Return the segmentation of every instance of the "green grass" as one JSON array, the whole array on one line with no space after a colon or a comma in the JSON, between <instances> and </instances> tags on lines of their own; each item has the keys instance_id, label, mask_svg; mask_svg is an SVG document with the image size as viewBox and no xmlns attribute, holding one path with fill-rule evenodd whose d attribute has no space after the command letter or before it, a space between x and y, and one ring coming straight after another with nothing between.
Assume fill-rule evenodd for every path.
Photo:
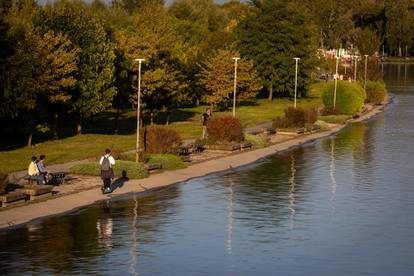
<instances>
[{"instance_id":1,"label":"green grass","mask_svg":"<svg viewBox=\"0 0 414 276\"><path fill-rule=\"evenodd\" d=\"M327 123L338 124L345 124L347 119L349 119L350 116L346 115L329 115L325 116L320 116L319 115L318 120L323 121Z\"/></svg>"},{"instance_id":2,"label":"green grass","mask_svg":"<svg viewBox=\"0 0 414 276\"><path fill-rule=\"evenodd\" d=\"M148 163L160 163L162 166L162 170L175 170L185 168L187 167L186 163L182 161L180 157L176 155L172 154L152 154L148 155L145 155L144 158L148 158ZM122 154L120 158L123 160L130 161L134 161L135 159L135 153L130 153L126 154Z\"/></svg>"},{"instance_id":3,"label":"green grass","mask_svg":"<svg viewBox=\"0 0 414 276\"><path fill-rule=\"evenodd\" d=\"M131 161L127 161L117 160L116 164L113 168L114 172L116 178L122 177L122 171L126 171L128 178L133 179L140 179L148 177L148 171L142 163L136 163ZM84 175L99 176L100 174L100 168L99 163L95 162L93 163L88 163L78 164L70 168L70 172L72 173Z\"/></svg>"},{"instance_id":4,"label":"green grass","mask_svg":"<svg viewBox=\"0 0 414 276\"><path fill-rule=\"evenodd\" d=\"M268 142L266 138L260 135L245 134L245 140L253 143L256 148L263 148L267 146L268 144Z\"/></svg>"},{"instance_id":5,"label":"green grass","mask_svg":"<svg viewBox=\"0 0 414 276\"><path fill-rule=\"evenodd\" d=\"M76 160L82 160L87 158L100 156L106 148L111 148L116 147L124 150L133 149L135 144L135 135L107 135L87 134L54 141L49 141L42 143L40 143L33 147L26 147L10 151L4 151L0 152L0 158L7 161L0 166L0 172L6 173L14 171L26 170L30 162L30 158L34 155L38 157L41 153L46 155L46 165L50 164L63 163Z\"/></svg>"},{"instance_id":6,"label":"green grass","mask_svg":"<svg viewBox=\"0 0 414 276\"><path fill-rule=\"evenodd\" d=\"M86 134L55 141L49 141L37 144L33 147L25 147L9 151L0 151L0 159L8 162L3 162L0 168L0 172L5 173L27 169L32 155L38 156L41 154L46 154L46 165L63 163L76 160L81 160L92 157L97 157L101 155L105 148L115 148L119 151L126 151L135 148L135 128L136 124L134 111L125 111L120 115L119 129L124 135ZM275 99L270 102L264 99L260 99L255 106L241 106L236 108L236 116L241 120L244 127L248 127L272 120L274 117L283 115L283 111L286 107L293 106L293 99ZM172 123L168 126L174 129L180 134L183 139L195 139L201 136L200 116L206 110L206 106L200 106L191 108L181 108L171 114L170 118ZM96 133L111 133L111 128L113 125L114 111L110 111L95 116L93 123L88 123L84 126L86 131ZM324 83L316 83L311 86L308 98L298 99L298 106L306 108L323 106L320 97L321 91ZM231 110L223 112L214 112L214 116L222 116L232 114ZM160 114L158 121L164 123L163 114Z\"/></svg>"}]
</instances>

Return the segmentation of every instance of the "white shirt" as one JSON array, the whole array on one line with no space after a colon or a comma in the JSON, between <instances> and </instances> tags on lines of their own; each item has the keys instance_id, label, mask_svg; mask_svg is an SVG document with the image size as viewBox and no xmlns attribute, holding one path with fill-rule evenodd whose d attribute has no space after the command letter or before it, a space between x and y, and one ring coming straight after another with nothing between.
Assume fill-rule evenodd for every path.
<instances>
[{"instance_id":1,"label":"white shirt","mask_svg":"<svg viewBox=\"0 0 414 276\"><path fill-rule=\"evenodd\" d=\"M102 163L105 157L108 158L110 165L111 169L114 164L115 166L115 160L110 154L106 154L106 155L101 157L99 163L101 166L102 164Z\"/></svg>"}]
</instances>

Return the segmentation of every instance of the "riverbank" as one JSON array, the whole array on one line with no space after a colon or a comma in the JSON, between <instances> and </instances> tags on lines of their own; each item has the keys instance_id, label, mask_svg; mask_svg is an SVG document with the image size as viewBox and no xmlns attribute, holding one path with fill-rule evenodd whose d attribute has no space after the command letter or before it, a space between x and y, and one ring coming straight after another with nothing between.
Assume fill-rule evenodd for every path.
<instances>
[{"instance_id":1,"label":"riverbank","mask_svg":"<svg viewBox=\"0 0 414 276\"><path fill-rule=\"evenodd\" d=\"M192 179L205 176L209 174L219 172L249 164L267 156L282 152L302 145L334 134L343 129L347 125L338 125L327 131L299 136L284 142L278 143L265 148L248 151L219 158L192 165L184 169L173 171L167 171L162 173L151 175L148 179L130 180L124 183L110 195L103 195L98 187L77 193L71 194L53 199L0 211L0 229L14 226L32 221L41 218L70 212L82 207L104 200L135 193L142 195L164 187ZM361 121L369 119L382 111L385 105L391 101L389 97L385 104L380 106L376 106L361 117L351 121ZM98 176L96 179L97 185L101 184Z\"/></svg>"}]
</instances>

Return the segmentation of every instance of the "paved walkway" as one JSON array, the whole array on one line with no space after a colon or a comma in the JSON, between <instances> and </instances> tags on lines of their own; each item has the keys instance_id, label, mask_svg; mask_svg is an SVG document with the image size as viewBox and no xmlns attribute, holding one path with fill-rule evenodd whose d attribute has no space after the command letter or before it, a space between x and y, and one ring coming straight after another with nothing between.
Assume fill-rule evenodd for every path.
<instances>
[{"instance_id":1,"label":"paved walkway","mask_svg":"<svg viewBox=\"0 0 414 276\"><path fill-rule=\"evenodd\" d=\"M4 210L0 212L0 228L8 227L28 222L39 218L63 213L103 200L107 200L113 197L121 195L151 191L158 188L163 187L198 177L201 177L211 173L218 172L245 165L256 161L266 156L274 154L333 134L339 131L347 125L334 126L330 131L298 136L292 139L286 140L262 149L257 149L210 160L189 166L188 168L174 171L168 171L161 173L152 175L148 178L144 179L127 181L122 179L118 179L117 188L112 194L107 195L103 195L98 187L101 185L99 177L90 177L91 189L63 196L45 201ZM384 106L377 106L371 111L357 119L356 121L360 121L368 119L380 112ZM53 165L53 168L63 169L83 161L77 161L59 165ZM48 167L52 170L52 165Z\"/></svg>"}]
</instances>

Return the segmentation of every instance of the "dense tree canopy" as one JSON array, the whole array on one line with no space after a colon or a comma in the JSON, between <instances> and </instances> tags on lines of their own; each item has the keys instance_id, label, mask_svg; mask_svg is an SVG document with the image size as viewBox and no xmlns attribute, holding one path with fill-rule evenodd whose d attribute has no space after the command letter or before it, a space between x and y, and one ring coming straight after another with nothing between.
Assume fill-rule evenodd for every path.
<instances>
[{"instance_id":1,"label":"dense tree canopy","mask_svg":"<svg viewBox=\"0 0 414 276\"><path fill-rule=\"evenodd\" d=\"M72 120L79 119L78 133L84 119L112 108L129 109L135 107L137 90L137 71L136 58L145 58L142 68L142 106L146 122L160 111L168 112L184 105L213 104L228 107L233 88L234 63L228 56L239 55L238 102L247 99L254 101L258 95L292 97L294 89L295 69L294 57L299 57L298 87L300 96L306 96L307 85L320 71L326 61L320 53L329 49L345 48L363 55L369 55L369 78L376 79L382 76L375 71L377 64L376 53L383 51L392 55L412 55L414 43L414 2L409 0L271 0L231 1L220 5L212 0L175 0L166 2L162 0L115 0L110 3L100 0L90 2L60 0L41 6L33 0L1 0L0 6L0 120L17 122L26 126L26 134L30 134L36 125L53 126L56 135L57 119L63 116ZM117 130L117 115L114 126Z\"/></svg>"}]
</instances>

